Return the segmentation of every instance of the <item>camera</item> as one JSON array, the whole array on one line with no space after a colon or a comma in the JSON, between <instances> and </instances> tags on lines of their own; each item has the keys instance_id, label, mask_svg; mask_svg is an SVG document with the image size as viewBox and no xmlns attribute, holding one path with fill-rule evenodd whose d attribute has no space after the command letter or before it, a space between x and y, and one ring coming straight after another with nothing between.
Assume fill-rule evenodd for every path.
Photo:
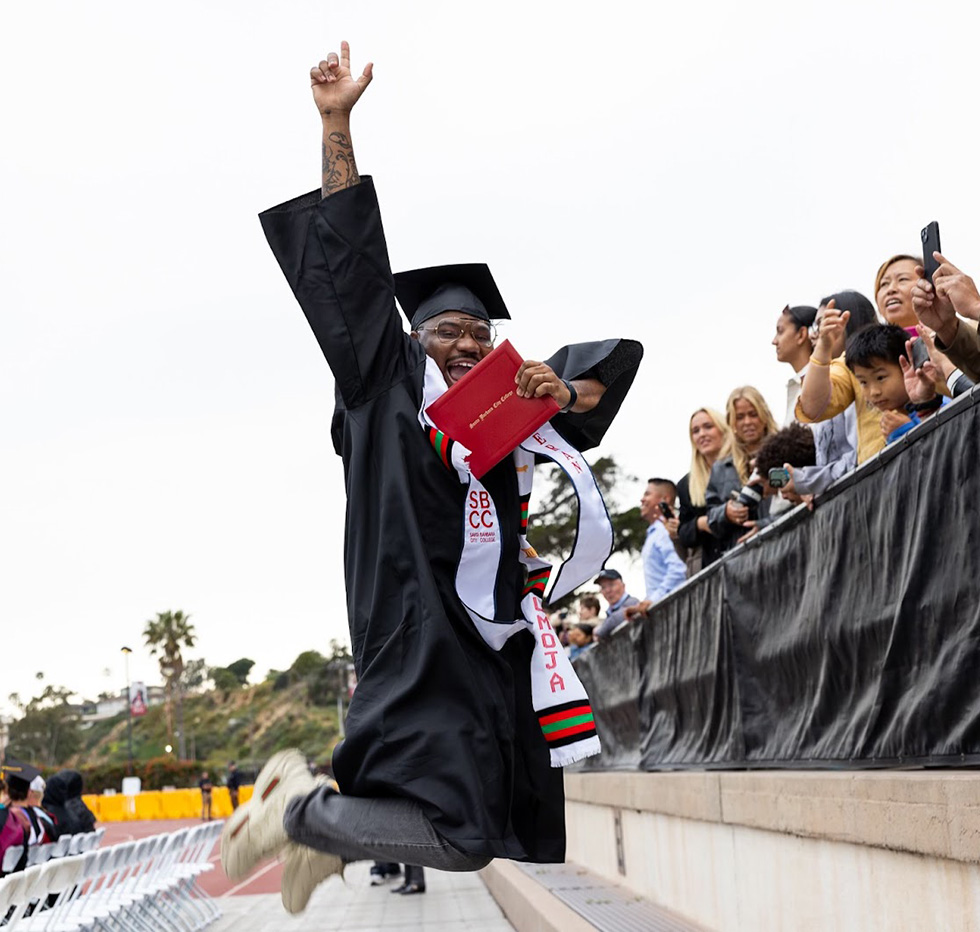
<instances>
[{"instance_id":1,"label":"camera","mask_svg":"<svg viewBox=\"0 0 980 932\"><path fill-rule=\"evenodd\" d=\"M754 518L757 513L758 507L764 496L764 490L760 480L757 479L745 484L739 492L732 492L732 498L738 503L745 506L749 509L750 518Z\"/></svg>"}]
</instances>

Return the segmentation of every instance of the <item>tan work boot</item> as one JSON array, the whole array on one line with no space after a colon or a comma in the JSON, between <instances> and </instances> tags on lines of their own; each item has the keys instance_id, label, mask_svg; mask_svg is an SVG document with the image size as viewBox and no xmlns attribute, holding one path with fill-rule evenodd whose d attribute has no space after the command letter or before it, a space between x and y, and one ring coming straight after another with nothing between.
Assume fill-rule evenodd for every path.
<instances>
[{"instance_id":1,"label":"tan work boot","mask_svg":"<svg viewBox=\"0 0 980 932\"><path fill-rule=\"evenodd\" d=\"M291 915L304 911L314 890L319 883L334 875L343 875L344 864L339 856L323 853L309 847L289 842L283 852L283 867L281 893L283 906Z\"/></svg>"},{"instance_id":2,"label":"tan work boot","mask_svg":"<svg viewBox=\"0 0 980 932\"><path fill-rule=\"evenodd\" d=\"M225 874L234 882L242 878L260 861L277 854L284 848L289 840L282 823L286 806L294 798L307 795L318 785L310 774L303 754L296 749L276 753L261 771L256 781L252 798L237 809L227 821L222 833L220 850L221 862Z\"/></svg>"}]
</instances>

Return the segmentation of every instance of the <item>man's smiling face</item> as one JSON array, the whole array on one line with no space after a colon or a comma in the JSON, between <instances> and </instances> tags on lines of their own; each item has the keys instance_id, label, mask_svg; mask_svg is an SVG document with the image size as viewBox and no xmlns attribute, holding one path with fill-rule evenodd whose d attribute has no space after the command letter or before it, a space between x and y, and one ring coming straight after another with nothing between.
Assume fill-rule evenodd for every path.
<instances>
[{"instance_id":1,"label":"man's smiling face","mask_svg":"<svg viewBox=\"0 0 980 932\"><path fill-rule=\"evenodd\" d=\"M493 330L485 320L462 312L450 310L428 319L411 335L420 342L427 355L433 358L438 365L448 385L452 386L472 370L493 348ZM459 333L456 339L451 338L455 331Z\"/></svg>"}]
</instances>

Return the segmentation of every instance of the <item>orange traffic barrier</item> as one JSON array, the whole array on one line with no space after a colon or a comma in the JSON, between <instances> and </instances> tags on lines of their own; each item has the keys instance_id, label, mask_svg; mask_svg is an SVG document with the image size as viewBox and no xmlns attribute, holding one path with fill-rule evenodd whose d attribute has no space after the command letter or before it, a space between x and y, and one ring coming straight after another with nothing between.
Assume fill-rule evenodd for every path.
<instances>
[{"instance_id":1,"label":"orange traffic barrier","mask_svg":"<svg viewBox=\"0 0 980 932\"><path fill-rule=\"evenodd\" d=\"M97 822L113 822L137 820L166 820L196 818L202 817L202 795L199 788L141 792L137 796L84 794L83 800L95 816ZM211 818L226 818L233 812L228 787L215 787L212 792ZM252 796L253 786L241 786L239 793L239 803L247 802Z\"/></svg>"}]
</instances>

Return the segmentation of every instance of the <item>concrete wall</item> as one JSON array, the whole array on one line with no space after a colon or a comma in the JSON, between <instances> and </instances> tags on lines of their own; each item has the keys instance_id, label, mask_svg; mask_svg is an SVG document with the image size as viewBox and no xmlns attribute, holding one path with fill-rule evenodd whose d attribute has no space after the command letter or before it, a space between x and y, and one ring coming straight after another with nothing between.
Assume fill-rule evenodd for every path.
<instances>
[{"instance_id":1,"label":"concrete wall","mask_svg":"<svg viewBox=\"0 0 980 932\"><path fill-rule=\"evenodd\" d=\"M980 930L980 774L932 771L891 773L762 772L646 774L571 774L566 777L568 858L712 929L757 932L772 930L841 930L867 932L903 930Z\"/></svg>"}]
</instances>

